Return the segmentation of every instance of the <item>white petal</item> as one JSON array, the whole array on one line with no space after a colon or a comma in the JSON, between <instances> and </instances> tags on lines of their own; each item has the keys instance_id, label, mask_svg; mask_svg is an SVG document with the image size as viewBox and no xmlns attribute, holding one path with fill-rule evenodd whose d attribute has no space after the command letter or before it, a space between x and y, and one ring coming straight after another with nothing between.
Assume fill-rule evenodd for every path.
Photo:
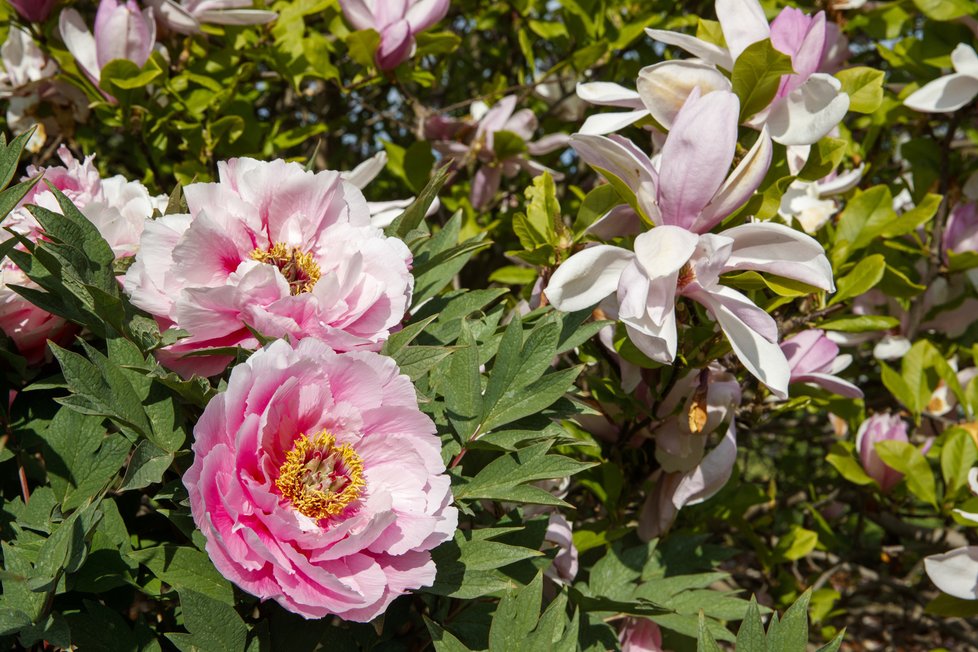
<instances>
[{"instance_id":1,"label":"white petal","mask_svg":"<svg viewBox=\"0 0 978 652\"><path fill-rule=\"evenodd\" d=\"M832 393L849 398L863 398L863 391L857 386L850 382L833 375L820 373L810 373L800 377L796 378L796 382L803 382L812 383L819 386Z\"/></svg>"},{"instance_id":2,"label":"white petal","mask_svg":"<svg viewBox=\"0 0 978 652\"><path fill-rule=\"evenodd\" d=\"M616 290L623 270L634 257L632 253L624 249L608 245L599 245L585 249L571 257L557 268L544 292L548 299L557 309L567 312L572 312L593 306Z\"/></svg>"},{"instance_id":3,"label":"white petal","mask_svg":"<svg viewBox=\"0 0 978 652\"><path fill-rule=\"evenodd\" d=\"M962 518L971 522L972 525L978 525L978 513L971 512L967 512L960 509L952 509L952 512Z\"/></svg>"},{"instance_id":4,"label":"white petal","mask_svg":"<svg viewBox=\"0 0 978 652\"><path fill-rule=\"evenodd\" d=\"M673 306L671 310L667 309L666 317L660 325L654 324L651 319L637 320L623 320L629 338L638 349L652 360L664 364L669 364L674 361L677 349L677 332Z\"/></svg>"},{"instance_id":5,"label":"white petal","mask_svg":"<svg viewBox=\"0 0 978 652\"><path fill-rule=\"evenodd\" d=\"M579 98L592 104L607 106L613 106L636 109L643 107L642 100L637 92L626 88L618 84L610 82L589 82L585 83L577 83L576 92Z\"/></svg>"},{"instance_id":6,"label":"white petal","mask_svg":"<svg viewBox=\"0 0 978 652\"><path fill-rule=\"evenodd\" d=\"M689 296L706 306L729 340L734 352L748 371L769 387L778 398L787 398L790 370L785 356L780 347L768 337L772 327L776 336L777 327L773 319L738 291L719 285L716 290L710 292L700 291Z\"/></svg>"},{"instance_id":7,"label":"white petal","mask_svg":"<svg viewBox=\"0 0 978 652\"><path fill-rule=\"evenodd\" d=\"M978 495L978 466L977 466L970 469L968 475L968 481L970 490L976 495Z\"/></svg>"},{"instance_id":8,"label":"white petal","mask_svg":"<svg viewBox=\"0 0 978 652\"><path fill-rule=\"evenodd\" d=\"M865 164L860 164L857 168L840 173L828 180L821 180L816 183L819 195L825 197L844 193L856 187L864 174L865 168Z\"/></svg>"},{"instance_id":9,"label":"white petal","mask_svg":"<svg viewBox=\"0 0 978 652\"><path fill-rule=\"evenodd\" d=\"M655 40L670 45L677 46L698 58L729 71L733 66L733 59L728 50L684 33L646 28L646 34Z\"/></svg>"},{"instance_id":10,"label":"white petal","mask_svg":"<svg viewBox=\"0 0 978 652\"><path fill-rule=\"evenodd\" d=\"M810 76L807 81L784 97L774 102L766 122L773 140L784 145L800 145L813 144L826 135L841 122L848 110L850 101L849 96L841 91L841 82L829 75L817 73Z\"/></svg>"},{"instance_id":11,"label":"white petal","mask_svg":"<svg viewBox=\"0 0 978 652\"><path fill-rule=\"evenodd\" d=\"M603 135L615 132L628 126L650 114L645 108L637 110L625 112L602 113L589 116L581 127L579 133L587 135Z\"/></svg>"},{"instance_id":12,"label":"white petal","mask_svg":"<svg viewBox=\"0 0 978 652\"><path fill-rule=\"evenodd\" d=\"M685 229L674 226L663 225L652 229L638 236L635 241L634 248L637 261L649 278L659 278L672 275L679 271L689 260L696 248L699 239L697 235Z\"/></svg>"},{"instance_id":13,"label":"white petal","mask_svg":"<svg viewBox=\"0 0 978 652\"><path fill-rule=\"evenodd\" d=\"M723 271L745 270L749 269L768 272L800 281L827 291L835 291L832 271L821 244L809 236L783 225L766 222L762 223L749 223L723 231L721 234L734 240L733 249Z\"/></svg>"},{"instance_id":14,"label":"white petal","mask_svg":"<svg viewBox=\"0 0 978 652\"><path fill-rule=\"evenodd\" d=\"M97 61L96 43L94 37L88 28L80 14L75 9L67 9L62 11L59 17L59 27L61 35L66 47L76 60L84 72L95 80L100 79L100 68Z\"/></svg>"},{"instance_id":15,"label":"white petal","mask_svg":"<svg viewBox=\"0 0 978 652\"><path fill-rule=\"evenodd\" d=\"M890 360L902 358L910 349L912 345L909 339L905 337L896 335L885 335L875 346L873 352L874 357L880 360Z\"/></svg>"},{"instance_id":16,"label":"white petal","mask_svg":"<svg viewBox=\"0 0 978 652\"><path fill-rule=\"evenodd\" d=\"M904 100L904 104L910 108L920 112L934 113L953 112L968 104L978 93L978 78L962 73L954 73L939 78L930 82L910 95Z\"/></svg>"},{"instance_id":17,"label":"white petal","mask_svg":"<svg viewBox=\"0 0 978 652\"><path fill-rule=\"evenodd\" d=\"M616 178L635 194L638 206L651 221L658 223L659 213L655 200L658 176L648 156L640 150L629 140L615 136L611 137L578 133L571 137L571 145L585 163Z\"/></svg>"},{"instance_id":18,"label":"white petal","mask_svg":"<svg viewBox=\"0 0 978 652\"><path fill-rule=\"evenodd\" d=\"M974 77L978 77L978 53L971 47L965 43L959 43L951 53L951 58L954 70L959 73L963 73Z\"/></svg>"},{"instance_id":19,"label":"white petal","mask_svg":"<svg viewBox=\"0 0 978 652\"><path fill-rule=\"evenodd\" d=\"M719 444L705 456L699 466L683 476L672 498L673 504L677 509L702 502L716 494L726 483L729 479L736 461L737 450L735 425L732 421L726 434Z\"/></svg>"},{"instance_id":20,"label":"white petal","mask_svg":"<svg viewBox=\"0 0 978 652\"><path fill-rule=\"evenodd\" d=\"M731 90L731 83L714 65L698 60L671 60L645 67L640 71L637 83L638 94L653 118L667 129L671 129L674 118L682 107L693 88L699 88L703 95L715 90Z\"/></svg>"},{"instance_id":21,"label":"white petal","mask_svg":"<svg viewBox=\"0 0 978 652\"><path fill-rule=\"evenodd\" d=\"M952 596L966 600L973 600L978 599L978 546L967 546L952 550L944 554L927 556L924 560L925 572L939 589Z\"/></svg>"},{"instance_id":22,"label":"white petal","mask_svg":"<svg viewBox=\"0 0 978 652\"><path fill-rule=\"evenodd\" d=\"M357 165L353 170L339 173L341 177L361 190L371 181L379 175L386 165L388 159L385 151L380 151L372 157Z\"/></svg>"},{"instance_id":23,"label":"white petal","mask_svg":"<svg viewBox=\"0 0 978 652\"><path fill-rule=\"evenodd\" d=\"M747 46L770 37L770 27L763 10L757 0L716 0L715 8L724 36L734 62Z\"/></svg>"}]
</instances>

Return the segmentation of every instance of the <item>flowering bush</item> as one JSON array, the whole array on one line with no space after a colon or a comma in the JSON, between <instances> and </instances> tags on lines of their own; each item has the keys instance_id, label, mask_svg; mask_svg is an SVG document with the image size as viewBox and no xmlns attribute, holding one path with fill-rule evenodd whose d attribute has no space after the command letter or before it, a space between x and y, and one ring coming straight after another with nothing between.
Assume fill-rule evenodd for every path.
<instances>
[{"instance_id":1,"label":"flowering bush","mask_svg":"<svg viewBox=\"0 0 978 652\"><path fill-rule=\"evenodd\" d=\"M3 368L0 640L7 648L203 650L429 649L442 650L717 650L964 649L978 638L978 427L978 129L978 4L971 0L901 2L746 0L683 3L579 0L500 2L456 0L11 0L0 5L0 217L0 358Z\"/></svg>"}]
</instances>

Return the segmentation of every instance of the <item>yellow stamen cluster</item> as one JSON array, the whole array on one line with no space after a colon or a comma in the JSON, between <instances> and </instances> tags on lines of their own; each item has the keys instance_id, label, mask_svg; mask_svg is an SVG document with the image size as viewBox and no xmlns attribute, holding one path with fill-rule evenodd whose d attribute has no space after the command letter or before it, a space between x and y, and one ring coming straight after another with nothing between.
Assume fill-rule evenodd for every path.
<instances>
[{"instance_id":1,"label":"yellow stamen cluster","mask_svg":"<svg viewBox=\"0 0 978 652\"><path fill-rule=\"evenodd\" d=\"M289 247L283 243L275 243L271 248L267 249L256 248L250 255L253 260L274 265L279 269L289 284L291 294L295 295L311 291L320 277L320 268L311 253L305 252L297 247Z\"/></svg>"},{"instance_id":2,"label":"yellow stamen cluster","mask_svg":"<svg viewBox=\"0 0 978 652\"><path fill-rule=\"evenodd\" d=\"M304 434L299 435L281 467L276 485L284 497L289 500L296 511L313 519L323 519L338 516L354 501L358 499L365 484L362 459L349 444L337 445L333 436L325 431L312 440Z\"/></svg>"}]
</instances>

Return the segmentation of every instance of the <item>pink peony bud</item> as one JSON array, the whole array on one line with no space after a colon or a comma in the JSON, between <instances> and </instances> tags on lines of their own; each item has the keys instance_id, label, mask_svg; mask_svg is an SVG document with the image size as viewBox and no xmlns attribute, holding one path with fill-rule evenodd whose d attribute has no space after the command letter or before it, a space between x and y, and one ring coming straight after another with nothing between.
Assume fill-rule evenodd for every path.
<instances>
[{"instance_id":1,"label":"pink peony bud","mask_svg":"<svg viewBox=\"0 0 978 652\"><path fill-rule=\"evenodd\" d=\"M10 5L26 20L32 22L42 22L48 18L58 0L9 0Z\"/></svg>"},{"instance_id":2,"label":"pink peony bud","mask_svg":"<svg viewBox=\"0 0 978 652\"><path fill-rule=\"evenodd\" d=\"M862 423L857 433L856 447L865 472L878 483L884 493L888 493L902 479L903 474L893 469L884 463L875 449L875 445L879 442L892 440L905 442L909 441L906 423L896 415L886 414L876 414Z\"/></svg>"},{"instance_id":3,"label":"pink peony bud","mask_svg":"<svg viewBox=\"0 0 978 652\"><path fill-rule=\"evenodd\" d=\"M661 631L656 623L646 618L631 617L626 619L619 633L619 641L622 652L663 652Z\"/></svg>"}]
</instances>

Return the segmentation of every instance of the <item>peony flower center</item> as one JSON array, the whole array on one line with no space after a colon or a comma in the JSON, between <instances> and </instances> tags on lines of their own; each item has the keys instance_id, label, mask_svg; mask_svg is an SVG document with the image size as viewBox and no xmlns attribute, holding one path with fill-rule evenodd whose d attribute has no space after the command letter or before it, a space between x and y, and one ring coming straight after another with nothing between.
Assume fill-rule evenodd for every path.
<instances>
[{"instance_id":1,"label":"peony flower center","mask_svg":"<svg viewBox=\"0 0 978 652\"><path fill-rule=\"evenodd\" d=\"M365 484L362 459L349 444L337 445L333 436L324 431L314 439L310 439L304 434L299 435L281 467L276 485L284 497L290 501L294 509L304 515L317 520L337 516L359 497Z\"/></svg>"},{"instance_id":2,"label":"peony flower center","mask_svg":"<svg viewBox=\"0 0 978 652\"><path fill-rule=\"evenodd\" d=\"M305 252L297 247L290 247L283 243L275 243L271 248L267 249L256 248L250 255L253 260L274 265L278 268L289 284L291 294L295 295L311 291L320 277L320 270L311 253Z\"/></svg>"}]
</instances>

